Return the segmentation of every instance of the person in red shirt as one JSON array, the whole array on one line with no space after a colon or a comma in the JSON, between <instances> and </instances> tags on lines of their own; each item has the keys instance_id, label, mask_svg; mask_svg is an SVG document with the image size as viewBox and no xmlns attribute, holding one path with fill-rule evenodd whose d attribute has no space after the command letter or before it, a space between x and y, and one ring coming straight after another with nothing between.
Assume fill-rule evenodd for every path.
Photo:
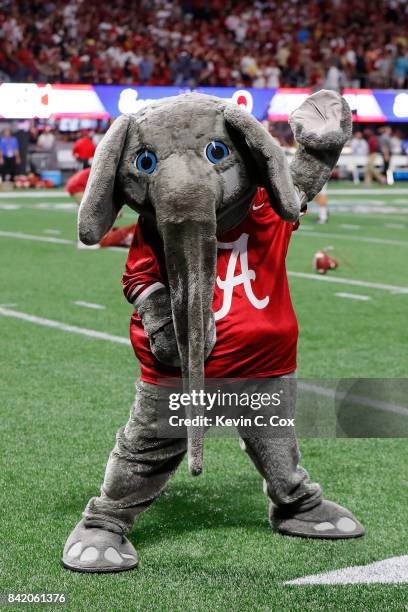
<instances>
[{"instance_id":1,"label":"person in red shirt","mask_svg":"<svg viewBox=\"0 0 408 612\"><path fill-rule=\"evenodd\" d=\"M366 129L365 134L368 144L369 149L365 174L365 184L367 185L371 184L373 179L378 181L379 183L383 184L387 183L385 178L376 167L376 163L378 154L380 152L380 148L378 140L375 134L370 129Z\"/></svg>"},{"instance_id":2,"label":"person in red shirt","mask_svg":"<svg viewBox=\"0 0 408 612\"><path fill-rule=\"evenodd\" d=\"M89 167L91 161L95 153L96 146L92 140L87 132L83 132L81 137L74 143L72 151L75 158L82 164L83 168Z\"/></svg>"},{"instance_id":3,"label":"person in red shirt","mask_svg":"<svg viewBox=\"0 0 408 612\"><path fill-rule=\"evenodd\" d=\"M71 176L68 180L66 184L65 189L74 199L78 205L80 204L84 193L91 169L92 168L88 167L84 169L77 172Z\"/></svg>"},{"instance_id":4,"label":"person in red shirt","mask_svg":"<svg viewBox=\"0 0 408 612\"><path fill-rule=\"evenodd\" d=\"M102 247L120 247L129 248L133 238L133 235L136 227L135 223L130 225L114 227L109 231L107 233L97 245L91 246L84 245L79 239L78 244L78 248L83 249L92 249ZM69 178L66 184L65 189L74 199L79 206L83 197L91 170L90 166L77 172ZM120 212L118 218L122 215Z\"/></svg>"}]
</instances>

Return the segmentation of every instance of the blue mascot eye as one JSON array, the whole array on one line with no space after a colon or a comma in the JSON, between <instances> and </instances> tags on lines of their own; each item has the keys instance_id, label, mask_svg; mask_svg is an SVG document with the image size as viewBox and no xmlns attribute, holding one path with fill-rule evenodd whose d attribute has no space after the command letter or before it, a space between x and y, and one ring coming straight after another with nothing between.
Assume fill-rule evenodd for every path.
<instances>
[{"instance_id":1,"label":"blue mascot eye","mask_svg":"<svg viewBox=\"0 0 408 612\"><path fill-rule=\"evenodd\" d=\"M206 150L206 155L209 161L214 164L218 164L224 158L229 155L229 150L227 146L223 142L219 141L213 141L207 145Z\"/></svg>"},{"instance_id":2,"label":"blue mascot eye","mask_svg":"<svg viewBox=\"0 0 408 612\"><path fill-rule=\"evenodd\" d=\"M140 153L139 153L136 159L136 167L139 171L147 174L151 174L155 170L157 166L157 158L155 154L151 151L146 150Z\"/></svg>"}]
</instances>

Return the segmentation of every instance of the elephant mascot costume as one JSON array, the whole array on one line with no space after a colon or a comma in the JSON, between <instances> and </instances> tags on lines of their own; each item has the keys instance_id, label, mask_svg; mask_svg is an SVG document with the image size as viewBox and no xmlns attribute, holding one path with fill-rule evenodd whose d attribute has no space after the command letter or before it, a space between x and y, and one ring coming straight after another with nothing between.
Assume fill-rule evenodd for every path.
<instances>
[{"instance_id":1,"label":"elephant mascot costume","mask_svg":"<svg viewBox=\"0 0 408 612\"><path fill-rule=\"evenodd\" d=\"M144 353L158 369L166 363L181 381L186 393L202 388L217 350L230 346L215 324L213 309L217 269L217 240L247 220L257 208L285 234L297 223L301 210L322 188L327 181L345 143L351 134L351 113L344 99L336 93L323 90L310 96L289 118L298 146L293 162L289 165L282 150L261 124L245 110L225 100L197 93L188 93L154 102L133 116L121 115L110 128L98 147L79 212L79 238L88 245L96 244L112 226L122 206L126 204L137 212L145 235L152 237L151 252L156 251L163 274L148 286L136 281L127 297L135 308L134 316L146 344ZM140 513L148 508L159 495L187 452L189 469L193 476L202 472L204 427L186 423L186 436L164 438L157 435L156 418L161 404L166 401L166 390L157 382L143 377L143 358L142 365L142 374L128 424L119 430L115 447L110 455L100 496L89 501L82 518L66 541L62 561L67 569L86 572L113 572L133 569L139 563L136 551L126 536ZM270 501L270 523L273 530L287 535L318 538L349 538L363 535L364 529L350 511L323 498L320 486L310 481L308 474L299 464L300 457L295 434L274 439L240 431L242 445L264 479L265 491ZM241 370L240 378L253 378L271 375L271 381L281 381L278 373L294 378L296 363L289 368L265 368L257 373ZM241 347L231 354L237 363L245 349L250 325L249 321L238 336ZM194 417L205 411L190 404L186 409L187 416ZM271 363L276 357L273 345L266 347ZM264 193L262 203L253 206L258 193ZM141 267L149 267L149 259L141 257ZM218 377L230 376L231 372L220 370ZM287 288L286 272L281 286ZM295 397L289 410L293 415ZM257 226L262 232L266 222ZM289 291L285 289L290 304Z\"/></svg>"}]
</instances>

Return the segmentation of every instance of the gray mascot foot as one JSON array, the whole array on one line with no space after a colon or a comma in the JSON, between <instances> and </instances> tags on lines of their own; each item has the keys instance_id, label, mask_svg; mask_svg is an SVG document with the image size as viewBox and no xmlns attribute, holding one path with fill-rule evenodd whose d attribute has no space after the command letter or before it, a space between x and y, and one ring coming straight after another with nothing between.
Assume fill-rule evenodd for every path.
<instances>
[{"instance_id":1,"label":"gray mascot foot","mask_svg":"<svg viewBox=\"0 0 408 612\"><path fill-rule=\"evenodd\" d=\"M272 504L270 510L270 522L272 527L281 534L300 537L327 539L339 539L354 538L362 536L365 532L364 528L358 520L345 508L331 501L323 500L316 506L311 509L303 511L290 511L286 509L280 509Z\"/></svg>"},{"instance_id":2,"label":"gray mascot foot","mask_svg":"<svg viewBox=\"0 0 408 612\"><path fill-rule=\"evenodd\" d=\"M65 545L63 553L62 562L65 568L75 571L82 572L104 573L124 571L134 569L138 564L138 558L136 550L126 537L112 532L97 528L86 528L82 519L77 525L69 537Z\"/></svg>"}]
</instances>

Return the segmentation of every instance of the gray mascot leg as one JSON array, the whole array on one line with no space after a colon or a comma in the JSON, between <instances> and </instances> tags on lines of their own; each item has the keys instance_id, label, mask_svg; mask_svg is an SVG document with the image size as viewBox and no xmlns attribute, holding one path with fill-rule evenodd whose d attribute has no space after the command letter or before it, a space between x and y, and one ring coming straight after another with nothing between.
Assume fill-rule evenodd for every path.
<instances>
[{"instance_id":1,"label":"gray mascot leg","mask_svg":"<svg viewBox=\"0 0 408 612\"><path fill-rule=\"evenodd\" d=\"M245 450L264 479L264 490L270 500L270 522L273 529L285 535L314 538L331 539L354 538L364 535L364 528L351 512L337 504L323 499L320 486L310 480L308 473L299 465L300 454L294 428L283 432L283 428L273 429L261 433L252 428L239 428L241 439L241 447ZM278 392L283 389L285 398L278 410L275 408L271 411L281 417L294 417L296 401L296 379L292 377L271 379L258 384L258 391L272 393Z\"/></svg>"},{"instance_id":2,"label":"gray mascot leg","mask_svg":"<svg viewBox=\"0 0 408 612\"><path fill-rule=\"evenodd\" d=\"M157 439L155 431L158 403L169 395L156 385L140 382L137 386L137 396L127 425L118 431L116 443L108 462L100 496L92 498L88 503L81 520L70 535L65 545L62 560L64 567L75 571L90 572L115 572L133 569L138 565L137 553L133 546L125 536L132 528L137 516L149 507L160 494L170 478L174 474L186 451L187 439Z\"/></svg>"}]
</instances>

